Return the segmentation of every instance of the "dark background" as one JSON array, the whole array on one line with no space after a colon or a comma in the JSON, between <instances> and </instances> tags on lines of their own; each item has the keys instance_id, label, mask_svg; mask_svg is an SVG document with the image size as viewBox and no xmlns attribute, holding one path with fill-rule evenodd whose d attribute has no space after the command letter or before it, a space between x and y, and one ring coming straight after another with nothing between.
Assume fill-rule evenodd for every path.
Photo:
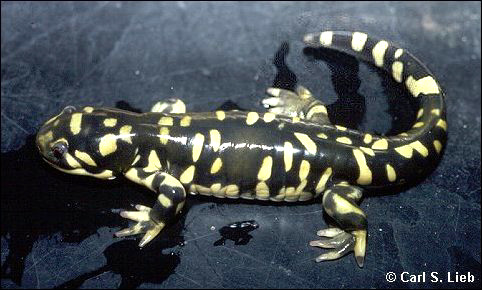
<instances>
[{"instance_id":1,"label":"dark background","mask_svg":"<svg viewBox=\"0 0 482 290\"><path fill-rule=\"evenodd\" d=\"M239 288L398 287L445 287L480 288L480 144L481 88L480 2L426 3L333 3L329 2L271 3L140 3L118 2L86 3L21 3L1 2L1 125L2 173L1 238L2 287L154 287ZM316 231L326 226L319 203L281 204L217 200L195 196L189 200L187 213L142 251L136 247L138 239L115 239L112 233L128 225L113 209L130 208L134 203L151 204L155 197L141 187L122 180L110 182L60 173L41 162L32 138L42 123L68 105L114 106L147 111L156 101L172 97L183 98L189 111L209 111L234 103L243 109L264 111L259 102L268 86L291 87L298 83L306 86L328 105L330 119L337 124L381 134L402 132L413 122L416 110L405 94L387 75L348 56L327 51L305 49L300 41L305 33L323 30L361 31L389 40L410 51L428 65L447 94L449 141L443 158L436 170L422 182L397 194L366 197L361 205L369 218L367 254L364 269L358 268L352 255L333 262L316 263L312 260L324 251L309 246L307 242L316 239ZM249 233L252 237L246 245L235 245L228 234L223 246L219 229L231 223L253 219L261 226ZM398 275L404 271L416 275L426 273L426 283L385 282L385 274L391 271ZM473 283L447 283L447 272L473 275ZM434 271L443 282L430 283L430 273Z\"/></svg>"}]
</instances>

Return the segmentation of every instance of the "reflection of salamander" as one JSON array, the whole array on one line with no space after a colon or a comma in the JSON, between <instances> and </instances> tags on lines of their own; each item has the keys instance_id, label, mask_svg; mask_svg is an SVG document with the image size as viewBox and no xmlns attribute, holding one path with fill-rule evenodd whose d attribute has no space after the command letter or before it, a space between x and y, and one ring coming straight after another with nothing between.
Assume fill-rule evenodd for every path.
<instances>
[{"instance_id":1,"label":"reflection of salamander","mask_svg":"<svg viewBox=\"0 0 482 290\"><path fill-rule=\"evenodd\" d=\"M259 227L258 223L252 220L248 221L236 222L223 227L219 231L222 237L222 238L218 240L214 243L215 246L224 245L227 239L234 241L234 245L246 245L252 237L249 233Z\"/></svg>"},{"instance_id":2,"label":"reflection of salamander","mask_svg":"<svg viewBox=\"0 0 482 290\"><path fill-rule=\"evenodd\" d=\"M133 226L118 232L117 237L145 233L140 247L152 240L183 207L187 193L220 197L283 201L304 201L323 195L323 206L327 214L334 218L340 227L321 230L317 234L330 239L310 242L312 246L334 249L318 257L317 261L335 259L353 250L359 266L363 265L365 250L367 221L364 213L357 205L362 196L362 190L403 184L428 173L439 160L446 141L446 123L443 93L434 78L424 65L407 52L384 41L369 39L365 33L327 32L305 35L304 42L311 47L327 47L346 52L387 70L397 82L404 83L413 97L421 101L415 124L409 131L390 137L377 136L330 124L325 106L306 89L300 86L295 92L274 88L267 89L270 96L262 101L270 112L263 113L255 112L223 111L196 113L186 113L184 102L177 100L157 104L150 113L139 114L115 109L86 107L79 109L68 107L45 123L37 135L37 145L45 160L58 169L68 173L87 175L108 179L121 175L156 192L159 196L152 208L140 205L136 206L137 211L122 211L121 216L138 222Z\"/></svg>"}]
</instances>

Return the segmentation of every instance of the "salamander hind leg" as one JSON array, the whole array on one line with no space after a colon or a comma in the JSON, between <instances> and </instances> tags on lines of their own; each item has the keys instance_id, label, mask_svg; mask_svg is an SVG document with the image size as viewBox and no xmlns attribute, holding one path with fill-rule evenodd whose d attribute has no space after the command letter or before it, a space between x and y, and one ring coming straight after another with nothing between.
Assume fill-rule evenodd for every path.
<instances>
[{"instance_id":1,"label":"salamander hind leg","mask_svg":"<svg viewBox=\"0 0 482 290\"><path fill-rule=\"evenodd\" d=\"M140 168L133 168L124 173L127 178L137 183L141 184L158 193L158 198L152 208L141 205L135 205L136 211L123 211L119 214L125 218L135 221L137 223L132 226L115 233L116 237L121 237L145 233L138 247L143 247L158 235L165 226L170 221L180 212L184 205L186 196L185 190L180 181L168 174L163 172L149 172L149 170Z\"/></svg>"},{"instance_id":2,"label":"salamander hind leg","mask_svg":"<svg viewBox=\"0 0 482 290\"><path fill-rule=\"evenodd\" d=\"M362 192L360 188L350 185L345 182L341 182L326 190L323 197L323 205L325 212L335 220L340 228L330 228L318 231L317 234L325 239L310 242L310 246L333 249L315 258L317 262L337 259L353 251L358 265L363 268L366 246L367 222L365 214L357 205L362 196Z\"/></svg>"},{"instance_id":3,"label":"salamander hind leg","mask_svg":"<svg viewBox=\"0 0 482 290\"><path fill-rule=\"evenodd\" d=\"M167 100L158 102L154 104L150 111L152 112L163 113L178 113L183 114L181 113L186 113L186 106L182 100L174 98L172 98Z\"/></svg>"},{"instance_id":4,"label":"salamander hind leg","mask_svg":"<svg viewBox=\"0 0 482 290\"><path fill-rule=\"evenodd\" d=\"M301 119L304 119L322 124L330 124L325 105L319 100L315 99L309 90L302 86L297 86L294 92L288 90L277 88L268 88L266 93L272 96L262 100L263 106L273 113L293 117L297 117Z\"/></svg>"}]
</instances>

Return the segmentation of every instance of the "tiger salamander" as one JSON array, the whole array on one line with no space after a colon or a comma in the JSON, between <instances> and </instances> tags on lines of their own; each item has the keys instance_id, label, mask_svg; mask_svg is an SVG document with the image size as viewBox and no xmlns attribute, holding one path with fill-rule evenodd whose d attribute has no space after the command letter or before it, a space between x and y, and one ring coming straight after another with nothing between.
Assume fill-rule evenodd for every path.
<instances>
[{"instance_id":1,"label":"tiger salamander","mask_svg":"<svg viewBox=\"0 0 482 290\"><path fill-rule=\"evenodd\" d=\"M43 158L52 166L64 172L106 179L112 179L120 175L155 192L158 198L151 207L136 205L134 210L120 212L121 217L136 221L134 225L115 233L119 237L144 234L138 246L144 247L183 209L187 193L207 195L224 198L239 198L290 202L310 200L321 196L324 211L336 221L338 226L321 230L317 234L324 239L313 241L309 245L330 250L317 257L316 261L334 260L353 251L358 265L363 266L366 246L367 228L366 215L358 205L365 190L404 184L421 176L428 175L440 158L446 143L447 126L443 92L434 77L423 64L408 52L385 41L367 37L366 33L325 31L304 35L304 41L307 46L315 48L322 47L343 51L388 71L396 82L404 84L413 98L418 98L420 105L414 124L408 131L394 136L379 136L331 124L324 104L313 96L308 89L299 86L293 91L276 88L267 89L268 97L261 101L268 112L217 111L213 112L186 113L185 103L177 99L157 103L150 112L140 114L117 109L85 107L79 109L69 106L45 123L38 132L36 143Z\"/></svg>"}]
</instances>

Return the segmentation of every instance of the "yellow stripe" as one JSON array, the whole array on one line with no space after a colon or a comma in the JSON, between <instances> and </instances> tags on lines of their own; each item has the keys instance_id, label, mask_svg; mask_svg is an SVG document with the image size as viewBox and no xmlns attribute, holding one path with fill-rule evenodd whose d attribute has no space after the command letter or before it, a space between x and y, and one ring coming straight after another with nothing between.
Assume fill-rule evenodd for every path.
<instances>
[{"instance_id":1,"label":"yellow stripe","mask_svg":"<svg viewBox=\"0 0 482 290\"><path fill-rule=\"evenodd\" d=\"M384 63L384 56L386 51L388 47L388 42L384 40L381 40L383 41L379 41L373 48L372 51L372 55L375 62L375 65L379 67L382 67Z\"/></svg>"},{"instance_id":2,"label":"yellow stripe","mask_svg":"<svg viewBox=\"0 0 482 290\"><path fill-rule=\"evenodd\" d=\"M221 168L222 166L222 161L220 157L218 157L213 163L210 170L210 173L213 174L217 173Z\"/></svg>"},{"instance_id":3,"label":"yellow stripe","mask_svg":"<svg viewBox=\"0 0 482 290\"><path fill-rule=\"evenodd\" d=\"M328 167L323 173L320 178L320 179L317 184L315 190L317 194L321 192L325 189L325 186L332 173L332 168L330 167Z\"/></svg>"},{"instance_id":4,"label":"yellow stripe","mask_svg":"<svg viewBox=\"0 0 482 290\"><path fill-rule=\"evenodd\" d=\"M203 148L204 142L204 135L197 133L192 140L193 144L192 154L193 162L196 162L199 158Z\"/></svg>"},{"instance_id":5,"label":"yellow stripe","mask_svg":"<svg viewBox=\"0 0 482 290\"><path fill-rule=\"evenodd\" d=\"M347 144L352 144L351 138L350 140L348 137L339 137L335 139L337 140L336 141L340 143Z\"/></svg>"},{"instance_id":6,"label":"yellow stripe","mask_svg":"<svg viewBox=\"0 0 482 290\"><path fill-rule=\"evenodd\" d=\"M71 131L73 135L74 135L78 134L81 130L82 117L82 113L75 113L71 115L70 129Z\"/></svg>"},{"instance_id":7,"label":"yellow stripe","mask_svg":"<svg viewBox=\"0 0 482 290\"><path fill-rule=\"evenodd\" d=\"M190 183L193 179L195 170L195 166L193 165L191 165L182 173L180 177L180 181L184 184Z\"/></svg>"},{"instance_id":8,"label":"yellow stripe","mask_svg":"<svg viewBox=\"0 0 482 290\"><path fill-rule=\"evenodd\" d=\"M362 51L366 42L368 37L367 34L359 32L353 32L351 46L353 50L358 52Z\"/></svg>"},{"instance_id":9,"label":"yellow stripe","mask_svg":"<svg viewBox=\"0 0 482 290\"><path fill-rule=\"evenodd\" d=\"M359 168L359 176L357 180L357 183L361 185L366 185L371 184L372 180L372 173L367 164L366 161L364 154L360 149L353 149L353 153L354 155Z\"/></svg>"},{"instance_id":10,"label":"yellow stripe","mask_svg":"<svg viewBox=\"0 0 482 290\"><path fill-rule=\"evenodd\" d=\"M294 134L295 136L307 150L309 153L315 155L317 150L317 146L309 136L303 133L301 133L295 132Z\"/></svg>"},{"instance_id":11,"label":"yellow stripe","mask_svg":"<svg viewBox=\"0 0 482 290\"><path fill-rule=\"evenodd\" d=\"M301 181L305 180L309 173L310 169L310 163L308 161L304 160L302 160L300 166L299 175L300 181Z\"/></svg>"},{"instance_id":12,"label":"yellow stripe","mask_svg":"<svg viewBox=\"0 0 482 290\"><path fill-rule=\"evenodd\" d=\"M75 149L74 154L77 158L81 160L87 164L91 166L98 166L88 153L83 152Z\"/></svg>"},{"instance_id":13,"label":"yellow stripe","mask_svg":"<svg viewBox=\"0 0 482 290\"><path fill-rule=\"evenodd\" d=\"M330 46L332 44L333 32L331 31L325 31L320 34L320 40L319 38L320 44L322 44L324 46Z\"/></svg>"},{"instance_id":14,"label":"yellow stripe","mask_svg":"<svg viewBox=\"0 0 482 290\"><path fill-rule=\"evenodd\" d=\"M386 165L386 169L387 177L390 182L394 182L396 179L396 174L395 170L391 165L387 163Z\"/></svg>"},{"instance_id":15,"label":"yellow stripe","mask_svg":"<svg viewBox=\"0 0 482 290\"><path fill-rule=\"evenodd\" d=\"M258 180L265 181L269 179L271 175L273 161L271 156L266 156L263 160L263 161L258 173Z\"/></svg>"},{"instance_id":16,"label":"yellow stripe","mask_svg":"<svg viewBox=\"0 0 482 290\"><path fill-rule=\"evenodd\" d=\"M291 143L289 142L284 142L284 151L283 149L284 159L285 171L287 172L291 169L292 165L293 157L293 147Z\"/></svg>"},{"instance_id":17,"label":"yellow stripe","mask_svg":"<svg viewBox=\"0 0 482 290\"><path fill-rule=\"evenodd\" d=\"M210 145L211 145L214 152L216 152L219 150L221 142L221 137L219 131L215 129L211 129L213 130L210 130Z\"/></svg>"}]
</instances>

